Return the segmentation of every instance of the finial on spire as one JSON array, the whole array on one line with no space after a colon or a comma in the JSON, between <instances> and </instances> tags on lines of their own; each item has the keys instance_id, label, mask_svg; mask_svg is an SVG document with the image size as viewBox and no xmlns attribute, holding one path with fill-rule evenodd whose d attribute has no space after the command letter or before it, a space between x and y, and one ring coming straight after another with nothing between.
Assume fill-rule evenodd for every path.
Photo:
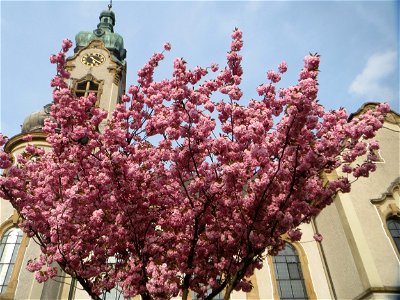
<instances>
[{"instance_id":1,"label":"finial on spire","mask_svg":"<svg viewBox=\"0 0 400 300\"><path fill-rule=\"evenodd\" d=\"M110 0L110 3L108 5L108 10L111 11L112 5L112 0Z\"/></svg>"}]
</instances>

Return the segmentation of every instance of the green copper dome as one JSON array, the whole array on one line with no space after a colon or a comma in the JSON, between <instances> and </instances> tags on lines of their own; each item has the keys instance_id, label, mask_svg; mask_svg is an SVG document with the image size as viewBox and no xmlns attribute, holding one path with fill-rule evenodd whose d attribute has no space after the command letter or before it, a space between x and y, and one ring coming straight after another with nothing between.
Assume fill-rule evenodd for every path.
<instances>
[{"instance_id":1,"label":"green copper dome","mask_svg":"<svg viewBox=\"0 0 400 300\"><path fill-rule=\"evenodd\" d=\"M113 11L109 10L105 10L101 12L101 13L99 18L101 22L97 25L97 29L92 32L83 31L78 33L75 38L76 40L76 47L74 50L75 54L79 50L85 47L93 40L98 39L102 40L105 46L112 54L114 58L121 62L123 62L126 57L126 50L124 47L123 38L118 34L114 32L115 19L115 15Z\"/></svg>"}]
</instances>

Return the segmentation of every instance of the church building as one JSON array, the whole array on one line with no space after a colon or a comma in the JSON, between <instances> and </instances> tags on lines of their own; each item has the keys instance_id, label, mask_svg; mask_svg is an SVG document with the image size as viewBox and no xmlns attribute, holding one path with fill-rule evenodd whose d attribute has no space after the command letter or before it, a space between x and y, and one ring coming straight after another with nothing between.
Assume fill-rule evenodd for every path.
<instances>
[{"instance_id":1,"label":"church building","mask_svg":"<svg viewBox=\"0 0 400 300\"><path fill-rule=\"evenodd\" d=\"M257 270L251 278L253 289L250 293L232 292L231 300L270 299L400 299L400 115L392 111L386 116L384 126L378 131L376 139L380 142L379 159L376 170L367 178L361 178L353 184L351 193L338 195L334 202L309 224L301 225L303 236L300 242L287 242L286 248L274 257L266 257L262 270ZM92 92L96 94L98 99L96 105L109 112L113 110L126 90L127 53L122 37L114 31L116 18L114 12L109 9L101 12L97 28L92 31L79 32L76 36L76 45L73 55L67 59L67 68L71 75L68 85L77 96L86 96ZM91 299L73 278L67 276L40 284L34 278L34 274L27 271L25 267L28 261L38 256L40 252L39 246L31 240L18 228L19 216L9 203L3 200L0 203L0 300L17 299ZM15 157L23 151L28 142L22 138L29 133L32 137L31 143L44 148L49 147L42 129L45 119L49 117L51 103L39 111L33 113L26 118L22 126L21 133L11 138L4 148ZM103 299L124 299L119 290L115 289L103 295ZM375 103L367 103L349 117L352 118L364 113L367 109L374 108ZM325 237L320 244L313 239L314 233L320 233ZM334 174L327 174L328 180L340 174L339 170ZM195 295L190 295L191 299L196 299Z\"/></svg>"}]
</instances>

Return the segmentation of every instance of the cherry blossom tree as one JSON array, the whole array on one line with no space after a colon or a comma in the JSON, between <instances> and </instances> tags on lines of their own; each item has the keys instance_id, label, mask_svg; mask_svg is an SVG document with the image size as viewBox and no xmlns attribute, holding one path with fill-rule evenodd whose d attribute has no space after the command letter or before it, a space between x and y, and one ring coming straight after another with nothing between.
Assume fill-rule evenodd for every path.
<instances>
[{"instance_id":1,"label":"cherry blossom tree","mask_svg":"<svg viewBox=\"0 0 400 300\"><path fill-rule=\"evenodd\" d=\"M117 286L125 297L140 295L145 299L167 299L178 295L187 300L189 291L195 292L199 298L211 299L224 290L226 300L233 290L251 291L252 285L248 279L255 269L262 267L265 256L277 254L284 246L284 234L294 241L301 239L300 224L310 222L322 209L331 203L338 192L350 192L350 180L367 175L375 169L373 151L380 147L371 139L382 125L384 114L390 109L385 103L349 122L345 109L326 111L317 100L319 55L307 55L296 85L277 90L276 85L287 70L286 62L280 64L277 71L267 71L267 82L257 87L260 99L251 99L243 106L241 88L242 72L240 51L243 45L241 30L235 29L225 68L219 71L218 65L190 70L183 59L175 59L171 79L156 81L152 78L155 70L171 47L167 42L163 52L154 54L138 73L137 84L129 87L129 92L110 115L95 106L95 95L76 98L66 85L65 56L72 43L64 39L62 50L50 58L57 66L57 74L51 83L54 88L51 118L46 120L44 129L51 151L46 151L30 144L13 165L9 153L0 152L0 167L6 170L0 180L0 196L9 201L22 217L20 227L41 246L41 256L28 263L28 270L34 272L37 280L43 282L60 274L59 268L76 279L93 299L100 299L100 294ZM340 168L347 175L328 182L322 175ZM1 135L0 146L7 140ZM322 236L315 234L315 240L320 241Z\"/></svg>"}]
</instances>

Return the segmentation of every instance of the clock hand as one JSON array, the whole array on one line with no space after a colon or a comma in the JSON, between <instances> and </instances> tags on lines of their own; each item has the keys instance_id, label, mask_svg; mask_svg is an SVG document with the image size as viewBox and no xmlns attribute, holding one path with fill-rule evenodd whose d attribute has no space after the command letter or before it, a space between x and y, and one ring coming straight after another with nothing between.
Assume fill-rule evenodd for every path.
<instances>
[{"instance_id":1,"label":"clock hand","mask_svg":"<svg viewBox=\"0 0 400 300\"><path fill-rule=\"evenodd\" d=\"M100 63L102 62L96 58L92 57L94 58L92 58L93 62L101 64Z\"/></svg>"}]
</instances>

